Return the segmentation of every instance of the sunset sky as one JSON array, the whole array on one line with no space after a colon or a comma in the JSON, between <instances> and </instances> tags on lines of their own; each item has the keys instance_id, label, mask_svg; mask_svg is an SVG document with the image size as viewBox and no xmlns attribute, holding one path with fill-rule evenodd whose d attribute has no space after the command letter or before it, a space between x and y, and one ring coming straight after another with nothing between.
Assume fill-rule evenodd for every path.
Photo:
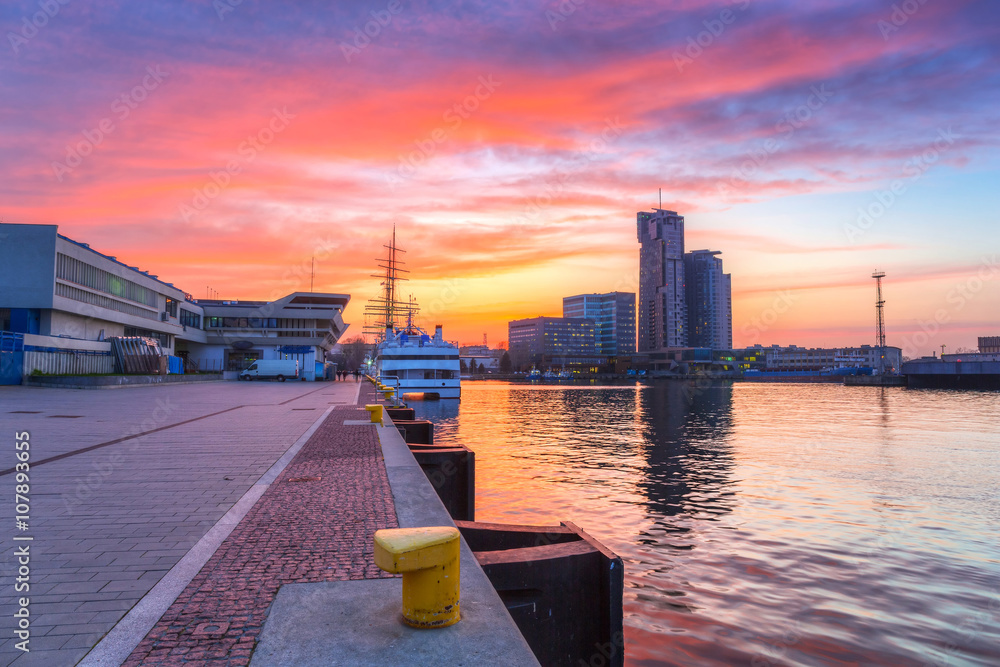
<instances>
[{"instance_id":1,"label":"sunset sky","mask_svg":"<svg viewBox=\"0 0 1000 667\"><path fill-rule=\"evenodd\" d=\"M636 212L654 207L661 187L664 207L686 216L687 249L717 249L733 278L734 344L851 345L874 342L874 268L884 270L888 341L910 356L975 344L978 335L1000 335L1000 156L1000 5L989 0L656 2L566 0L562 3L438 2L139 2L34 0L2 3L0 19L0 218L5 222L58 224L62 234L145 269L203 299L209 285L223 298L263 299L309 288L310 258L316 256L315 288L353 295L344 319L360 334L364 303L378 291L375 262L395 223L413 279L406 287L424 307L423 325L444 324L446 337L463 343L506 340L508 319L561 313L561 297L582 292L637 291Z\"/></svg>"}]
</instances>

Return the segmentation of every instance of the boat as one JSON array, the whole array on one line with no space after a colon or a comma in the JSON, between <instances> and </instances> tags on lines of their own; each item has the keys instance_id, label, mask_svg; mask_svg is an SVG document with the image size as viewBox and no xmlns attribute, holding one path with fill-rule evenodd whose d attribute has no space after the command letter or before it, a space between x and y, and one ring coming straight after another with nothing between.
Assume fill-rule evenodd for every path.
<instances>
[{"instance_id":1,"label":"boat","mask_svg":"<svg viewBox=\"0 0 1000 667\"><path fill-rule=\"evenodd\" d=\"M460 363L458 346L444 339L442 325L437 325L432 336L414 323L414 316L420 310L412 295L406 303L397 299L397 282L407 279L399 275L407 272L398 258L398 253L406 252L396 246L396 233L394 228L391 244L387 245L387 257L379 259L379 266L384 270L381 295L369 302L364 312L371 322L365 327L365 332L374 336L376 340L373 363L375 376L385 385L396 389L398 397L420 395L426 399L459 399L461 395ZM404 311L406 315L405 325L396 326Z\"/></svg>"},{"instance_id":2,"label":"boat","mask_svg":"<svg viewBox=\"0 0 1000 667\"><path fill-rule=\"evenodd\" d=\"M407 326L397 329L387 328L383 337L376 347L375 367L377 376L385 385L396 388L399 396L422 394L424 398L457 399L461 397L460 363L458 346L444 340L442 326L437 325L433 337L408 321Z\"/></svg>"},{"instance_id":3,"label":"boat","mask_svg":"<svg viewBox=\"0 0 1000 667\"><path fill-rule=\"evenodd\" d=\"M533 367L529 372L527 376L529 380L540 380L542 377L542 372L536 368Z\"/></svg>"}]
</instances>

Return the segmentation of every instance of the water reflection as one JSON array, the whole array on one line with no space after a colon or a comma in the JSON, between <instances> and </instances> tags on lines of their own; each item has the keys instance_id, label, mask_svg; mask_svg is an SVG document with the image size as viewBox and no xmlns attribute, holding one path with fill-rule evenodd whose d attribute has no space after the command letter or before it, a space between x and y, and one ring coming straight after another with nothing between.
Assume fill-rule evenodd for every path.
<instances>
[{"instance_id":1,"label":"water reflection","mask_svg":"<svg viewBox=\"0 0 1000 667\"><path fill-rule=\"evenodd\" d=\"M732 472L734 465L732 449L728 442L732 427L732 384L702 384L690 382L663 381L654 383L641 394L641 422L645 443L646 473L638 485L645 496L650 512L665 516L683 514L702 519L711 519L716 515L732 511L733 505ZM670 526L679 531L687 531L685 526Z\"/></svg>"},{"instance_id":2,"label":"water reflection","mask_svg":"<svg viewBox=\"0 0 1000 667\"><path fill-rule=\"evenodd\" d=\"M418 417L434 420L436 441L463 443L477 453L477 519L543 525L571 519L624 558L627 665L718 665L949 664L982 666L1000 664L1000 554L997 491L1000 486L1000 393L909 392L904 389L828 385L690 384L664 380L643 385L605 387L467 383L462 401L413 402Z\"/></svg>"}]
</instances>

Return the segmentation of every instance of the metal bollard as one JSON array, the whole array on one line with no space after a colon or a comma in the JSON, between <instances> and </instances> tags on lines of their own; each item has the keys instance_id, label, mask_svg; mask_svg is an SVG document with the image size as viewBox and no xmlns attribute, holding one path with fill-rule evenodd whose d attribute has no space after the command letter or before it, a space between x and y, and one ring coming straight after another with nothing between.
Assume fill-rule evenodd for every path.
<instances>
[{"instance_id":1,"label":"metal bollard","mask_svg":"<svg viewBox=\"0 0 1000 667\"><path fill-rule=\"evenodd\" d=\"M383 420L383 405L379 404L367 404L364 409L370 413L370 421L375 424L384 425Z\"/></svg>"},{"instance_id":2,"label":"metal bollard","mask_svg":"<svg viewBox=\"0 0 1000 667\"><path fill-rule=\"evenodd\" d=\"M402 617L408 625L419 628L441 628L456 624L460 619L460 543L458 529L449 526L377 530L374 537L374 557L376 565L387 572L403 574L402 589Z\"/></svg>"}]
</instances>

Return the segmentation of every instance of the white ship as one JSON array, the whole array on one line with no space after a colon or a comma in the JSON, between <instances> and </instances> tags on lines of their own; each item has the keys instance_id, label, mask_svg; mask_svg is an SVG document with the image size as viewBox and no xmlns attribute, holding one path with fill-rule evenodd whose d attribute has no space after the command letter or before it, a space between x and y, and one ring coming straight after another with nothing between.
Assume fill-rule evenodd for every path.
<instances>
[{"instance_id":1,"label":"white ship","mask_svg":"<svg viewBox=\"0 0 1000 667\"><path fill-rule=\"evenodd\" d=\"M436 326L433 337L413 324L413 316L419 310L412 298L406 303L396 299L396 282L404 279L398 274L406 273L396 255L404 251L396 247L394 228L392 243L387 246L388 256L378 265L385 270L382 283L383 293L366 307L366 314L372 321L365 330L376 337L374 368L376 376L383 384L397 389L397 396L422 394L424 398L460 399L461 391L459 348L444 339L441 325ZM406 326L395 327L395 320L402 312L406 312Z\"/></svg>"},{"instance_id":2,"label":"white ship","mask_svg":"<svg viewBox=\"0 0 1000 667\"><path fill-rule=\"evenodd\" d=\"M397 330L387 329L383 340L376 347L376 370L378 378L387 386L396 387L398 396L421 393L426 398L458 399L461 394L459 348L444 340L441 326L437 326L433 337L413 325Z\"/></svg>"}]
</instances>

